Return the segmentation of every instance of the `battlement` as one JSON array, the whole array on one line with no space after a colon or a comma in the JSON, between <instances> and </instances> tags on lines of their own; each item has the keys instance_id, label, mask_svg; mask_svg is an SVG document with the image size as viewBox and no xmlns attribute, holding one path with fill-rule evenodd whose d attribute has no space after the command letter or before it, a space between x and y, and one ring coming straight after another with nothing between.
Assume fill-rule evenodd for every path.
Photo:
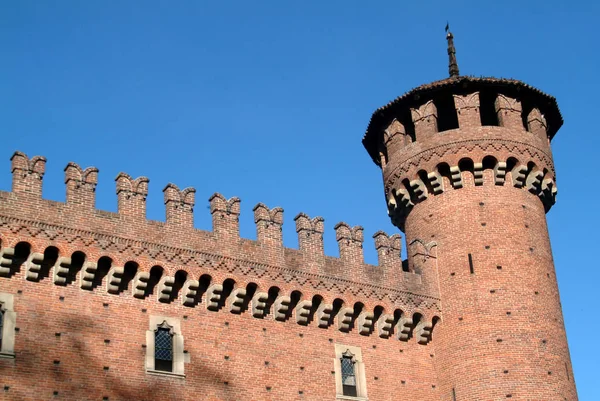
<instances>
[{"instance_id":1,"label":"battlement","mask_svg":"<svg viewBox=\"0 0 600 401\"><path fill-rule=\"evenodd\" d=\"M528 132L531 137L526 137L525 141L532 142L538 147L547 148L549 143L562 124L562 118L555 99L526 84L516 80L489 78L479 78L462 76L447 79L418 87L375 111L363 140L363 144L376 164L384 168L389 160L394 159L405 148L415 148L414 142L439 142L435 135L456 129L470 128L475 138L480 133L473 128L481 127L497 127L524 133ZM507 135L507 131L497 131L503 135ZM469 134L463 132L463 138Z\"/></svg>"},{"instance_id":2,"label":"battlement","mask_svg":"<svg viewBox=\"0 0 600 401\"><path fill-rule=\"evenodd\" d=\"M253 209L257 233L257 241L240 238L239 230L240 198L227 198L215 192L209 199L212 218L212 232L193 228L193 219L196 190L192 188L181 189L171 182L163 189L166 218L164 222L146 220L146 200L150 180L145 177L133 178L125 173L119 173L115 180L118 205L118 213L95 210L95 191L99 170L94 167L83 168L70 162L64 170L67 194L65 203L42 199L42 182L46 159L37 156L30 159L18 151L13 157L13 192L0 192L0 226L43 226L60 233L71 233L61 240L60 235L47 239L46 246L54 246L61 250L60 255L74 252L61 251L71 246L60 243L64 240L71 244L89 237L80 247L85 248L98 235L114 238L106 241L128 245L116 252L139 252L135 247L155 245L154 258L181 265L194 254L205 254L242 259L269 269L284 270L289 274L328 280L346 288L385 288L384 293L407 292L436 298L434 279L423 272L418 274L403 267L401 256L401 239L398 233L390 236L380 231L373 236L379 259L378 266L365 264L363 257L363 228L341 222L334 227L340 254L339 258L324 255L323 236L325 228L324 219L299 213L294 219L298 236L299 249L284 248L282 230L284 219L284 209L277 207L272 209L259 202ZM108 280L116 282L127 271L115 270ZM120 266L125 266L127 257L120 260L111 253L110 257ZM31 222L31 210L36 210L36 220ZM12 208L13 204L22 204L22 208ZM174 260L172 253L182 254ZM142 283L149 278L140 276ZM3 246L17 246L3 242ZM111 251L110 247L100 251Z\"/></svg>"},{"instance_id":3,"label":"battlement","mask_svg":"<svg viewBox=\"0 0 600 401\"><path fill-rule=\"evenodd\" d=\"M495 185L500 186L510 185L524 189L539 197L545 210L549 210L555 202L557 191L550 141L563 122L555 99L519 81L489 78L452 77L414 89L375 112L363 141L372 158L383 170L385 195L389 213L393 223L403 231L406 218L415 205L445 192L469 186Z\"/></svg>"}]
</instances>

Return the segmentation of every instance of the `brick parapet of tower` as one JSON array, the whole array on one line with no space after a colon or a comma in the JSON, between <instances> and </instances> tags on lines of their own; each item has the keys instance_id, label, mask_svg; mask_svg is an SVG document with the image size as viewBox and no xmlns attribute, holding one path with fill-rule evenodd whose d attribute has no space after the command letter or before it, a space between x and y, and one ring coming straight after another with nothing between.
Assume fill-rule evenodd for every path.
<instances>
[{"instance_id":1,"label":"brick parapet of tower","mask_svg":"<svg viewBox=\"0 0 600 401\"><path fill-rule=\"evenodd\" d=\"M538 196L547 211L554 203L557 190L550 140L562 123L562 118L553 98L517 81L486 78L458 77L434 83L415 89L375 112L363 142L376 163L383 169L385 190L391 219L401 227L414 205L449 190L462 188L466 185L513 185L521 187ZM409 126L413 126L414 134L410 133Z\"/></svg>"},{"instance_id":2,"label":"brick parapet of tower","mask_svg":"<svg viewBox=\"0 0 600 401\"><path fill-rule=\"evenodd\" d=\"M174 259L169 255L172 251L154 251L150 253L170 263L201 259L203 253L243 259L270 269L285 269L290 276L325 277L333 282L352 283L357 287L371 286L396 289L435 298L436 290L421 275L402 270L402 262L399 250L400 235L393 235L387 248L396 250L380 258L378 266L366 264L363 259L363 230L361 226L351 227L345 223L339 223L334 227L341 257L326 256L323 249L324 219L320 217L311 218L302 212L295 219L299 250L283 247L282 228L284 220L283 209L278 207L271 209L259 202L253 209L257 233L257 241L241 238L239 233L240 199L236 197L227 198L215 192L209 200L213 223L213 231L198 230L192 226L196 191L192 188L181 189L170 183L163 189L166 214L166 222L147 220L145 214L149 180L145 176L134 179L126 173L120 173L116 179L118 214L94 209L95 188L98 181L98 170L94 167L83 169L74 163L69 163L65 169L65 178L67 189L67 202L63 203L42 199L40 182L44 172L45 158L35 157L30 160L23 155L16 163L13 157L13 173L18 170L20 174L14 175L16 192L0 192L0 220L6 224L23 226L39 224L46 225L56 232L47 244L55 243L62 256L79 250L85 252L69 242L77 238L89 237L81 246L86 247L85 243L95 243L94 237L99 235L107 240L98 239L100 248L92 253L109 254L116 266L124 266L130 260L142 260L136 256L140 247L147 247L153 244L166 249L179 250L182 255ZM379 232L374 240L381 254L384 233ZM31 183L33 190L22 180L23 172L37 179ZM124 251L118 246L101 247L107 242L128 243ZM67 236L72 239L61 242L60 237L66 231L73 232ZM111 276L116 283L123 273L119 270ZM36 210L36 220L32 222L29 210ZM21 204L21 208L12 208L13 204ZM130 250L134 256L125 257ZM7 239L3 238L2 247Z\"/></svg>"}]
</instances>

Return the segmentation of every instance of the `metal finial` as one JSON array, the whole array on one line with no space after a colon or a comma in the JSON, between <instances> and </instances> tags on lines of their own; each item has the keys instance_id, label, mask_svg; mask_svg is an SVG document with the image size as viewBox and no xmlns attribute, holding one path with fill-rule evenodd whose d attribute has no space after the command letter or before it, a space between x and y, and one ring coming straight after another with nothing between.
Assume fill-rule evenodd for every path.
<instances>
[{"instance_id":1,"label":"metal finial","mask_svg":"<svg viewBox=\"0 0 600 401\"><path fill-rule=\"evenodd\" d=\"M453 40L453 36L449 29L449 25L448 22L444 30L447 32L446 37L448 44L449 68L449 73L450 77L455 77L459 76L459 70L456 58L456 51Z\"/></svg>"}]
</instances>

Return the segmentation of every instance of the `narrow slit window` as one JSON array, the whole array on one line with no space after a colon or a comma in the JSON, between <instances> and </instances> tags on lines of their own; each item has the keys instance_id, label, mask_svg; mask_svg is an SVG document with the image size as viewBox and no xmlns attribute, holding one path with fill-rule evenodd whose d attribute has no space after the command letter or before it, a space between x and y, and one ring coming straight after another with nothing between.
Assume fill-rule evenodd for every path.
<instances>
[{"instance_id":1,"label":"narrow slit window","mask_svg":"<svg viewBox=\"0 0 600 401\"><path fill-rule=\"evenodd\" d=\"M456 401L456 393L455 388L452 388L452 400L455 401Z\"/></svg>"},{"instance_id":2,"label":"narrow slit window","mask_svg":"<svg viewBox=\"0 0 600 401\"><path fill-rule=\"evenodd\" d=\"M468 259L470 271L471 274L474 274L474 267L473 263L472 254L469 253L468 255Z\"/></svg>"},{"instance_id":3,"label":"narrow slit window","mask_svg":"<svg viewBox=\"0 0 600 401\"><path fill-rule=\"evenodd\" d=\"M343 391L343 395L357 397L357 387L355 369L355 364L351 355L344 355L341 359L341 370Z\"/></svg>"},{"instance_id":4,"label":"narrow slit window","mask_svg":"<svg viewBox=\"0 0 600 401\"><path fill-rule=\"evenodd\" d=\"M155 370L171 372L173 371L173 336L170 329L159 327L155 333Z\"/></svg>"}]
</instances>

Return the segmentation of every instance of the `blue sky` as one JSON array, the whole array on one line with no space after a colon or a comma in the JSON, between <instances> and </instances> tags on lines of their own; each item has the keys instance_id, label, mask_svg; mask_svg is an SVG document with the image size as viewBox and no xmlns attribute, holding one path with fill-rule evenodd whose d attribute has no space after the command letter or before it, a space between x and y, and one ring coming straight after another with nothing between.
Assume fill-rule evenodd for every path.
<instances>
[{"instance_id":1,"label":"blue sky","mask_svg":"<svg viewBox=\"0 0 600 401\"><path fill-rule=\"evenodd\" d=\"M599 215L595 207L600 191L595 181L599 144L598 134L598 24L600 5L591 1L422 1L416 2L304 1L300 2L264 1L34 1L22 0L0 4L0 93L0 128L2 132L0 190L10 190L10 157L15 150L48 157L44 188L45 199L65 200L63 169L69 161L100 168L96 207L116 212L115 177L120 171L149 177L148 218L164 221L162 189L168 182L197 188L196 228L210 230L209 196L215 192L242 198L241 234L246 238L256 238L251 209L258 202L285 208L284 243L290 247L298 246L292 218L299 212L326 218L325 253L338 255L333 226L340 221L365 227L365 256L368 263L377 263L371 236L376 230L395 231L387 218L379 169L371 162L360 141L373 110L415 86L448 76L444 25L450 20L462 74L518 78L556 97L566 123L552 142L560 195L548 218L574 370L581 401L600 399L597 383L600 355L597 339L600 326L596 310L600 273L594 252Z\"/></svg>"}]
</instances>

